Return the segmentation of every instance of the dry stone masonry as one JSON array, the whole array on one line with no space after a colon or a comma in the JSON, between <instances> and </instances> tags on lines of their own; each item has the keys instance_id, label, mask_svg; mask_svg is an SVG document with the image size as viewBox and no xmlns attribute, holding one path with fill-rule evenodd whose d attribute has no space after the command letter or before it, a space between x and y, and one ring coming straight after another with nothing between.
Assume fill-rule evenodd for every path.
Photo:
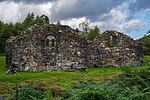
<instances>
[{"instance_id":1,"label":"dry stone masonry","mask_svg":"<svg viewBox=\"0 0 150 100\"><path fill-rule=\"evenodd\" d=\"M114 66L119 67L127 64L130 65L134 66L138 66L143 64L143 48L141 43L139 43L128 36L124 34L113 30L108 30L110 31L107 31L95 38L93 42L89 43L87 49L87 58L88 60L87 65L91 65L89 66L95 65L103 67L109 67Z\"/></svg>"},{"instance_id":2,"label":"dry stone masonry","mask_svg":"<svg viewBox=\"0 0 150 100\"><path fill-rule=\"evenodd\" d=\"M88 41L77 34L75 30L71 29L69 26L61 25L56 25L53 24L49 25L35 25L32 27L23 32L21 36L13 37L7 40L6 49L6 66L9 67L13 64L12 63L16 65L19 71L30 71L34 72L53 71L57 70L72 71L84 70L89 66L108 67L115 66L113 67L118 67L122 66L126 64L130 64L134 63L135 66L142 65L143 63L143 49L142 44L137 42L128 36L127 36L122 33L112 30L107 31L102 34L101 34L92 41Z\"/></svg>"}]
</instances>

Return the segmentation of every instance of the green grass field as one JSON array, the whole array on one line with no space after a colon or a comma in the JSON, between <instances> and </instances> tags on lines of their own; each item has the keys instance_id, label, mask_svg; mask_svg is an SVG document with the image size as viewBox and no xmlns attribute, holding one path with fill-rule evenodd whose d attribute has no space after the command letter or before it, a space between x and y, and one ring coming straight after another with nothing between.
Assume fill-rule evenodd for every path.
<instances>
[{"instance_id":1,"label":"green grass field","mask_svg":"<svg viewBox=\"0 0 150 100\"><path fill-rule=\"evenodd\" d=\"M6 76L5 73L5 72L9 69L5 68L5 57L0 57L0 94L3 94L4 92L7 88L12 88L19 85L22 86L23 86L30 83L34 83L34 84L46 89L48 89L51 87L58 87L62 89L65 89L68 85L72 85L75 82L79 81L88 82L93 81L100 82L104 81L108 79L111 79L111 76L115 75L118 73L122 72L123 71L119 68L89 68L87 71L83 72L66 72L62 71L44 72L18 72L17 75L10 75ZM145 64L146 65L142 66L136 68L141 68L150 67L150 56L145 56Z\"/></svg>"}]
</instances>

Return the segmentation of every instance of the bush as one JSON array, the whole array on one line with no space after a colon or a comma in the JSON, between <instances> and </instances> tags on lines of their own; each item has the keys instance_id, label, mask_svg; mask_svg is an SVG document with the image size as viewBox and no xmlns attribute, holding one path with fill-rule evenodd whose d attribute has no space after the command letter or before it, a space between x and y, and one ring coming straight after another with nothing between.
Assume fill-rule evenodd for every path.
<instances>
[{"instance_id":1,"label":"bush","mask_svg":"<svg viewBox=\"0 0 150 100\"><path fill-rule=\"evenodd\" d=\"M66 90L66 94L65 98L66 98L69 100L105 100L149 100L150 96L150 78L147 76L146 76L148 73L150 76L150 69L145 69L133 70L132 72L131 69L126 68L125 73L124 75L120 76L117 78L110 81L111 80L101 83L97 83L93 82L87 83L77 82L75 86L71 88L69 86ZM131 71L127 71L128 70L129 70ZM145 75L142 74L147 74Z\"/></svg>"},{"instance_id":2,"label":"bush","mask_svg":"<svg viewBox=\"0 0 150 100\"><path fill-rule=\"evenodd\" d=\"M11 94L9 98L9 99L16 100L43 100L43 99L47 97L45 96L47 96L45 92L39 89L33 88L32 85L28 85L28 86L23 88L15 87L17 88L7 90L7 93L10 94Z\"/></svg>"}]
</instances>

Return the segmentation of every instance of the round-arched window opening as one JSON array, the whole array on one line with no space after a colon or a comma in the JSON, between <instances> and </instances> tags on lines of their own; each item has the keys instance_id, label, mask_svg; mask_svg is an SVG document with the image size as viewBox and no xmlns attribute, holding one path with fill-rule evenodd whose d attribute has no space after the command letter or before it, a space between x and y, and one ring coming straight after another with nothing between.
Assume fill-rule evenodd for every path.
<instances>
[{"instance_id":1,"label":"round-arched window opening","mask_svg":"<svg viewBox=\"0 0 150 100\"><path fill-rule=\"evenodd\" d=\"M56 38L54 36L50 35L51 36L47 36L45 40L45 46L54 47L56 46Z\"/></svg>"},{"instance_id":2,"label":"round-arched window opening","mask_svg":"<svg viewBox=\"0 0 150 100\"><path fill-rule=\"evenodd\" d=\"M113 45L113 36L111 34L109 37L109 46L112 47Z\"/></svg>"},{"instance_id":3,"label":"round-arched window opening","mask_svg":"<svg viewBox=\"0 0 150 100\"><path fill-rule=\"evenodd\" d=\"M117 41L116 36L112 35L109 35L108 38L108 46L111 47L116 46L117 45Z\"/></svg>"}]
</instances>

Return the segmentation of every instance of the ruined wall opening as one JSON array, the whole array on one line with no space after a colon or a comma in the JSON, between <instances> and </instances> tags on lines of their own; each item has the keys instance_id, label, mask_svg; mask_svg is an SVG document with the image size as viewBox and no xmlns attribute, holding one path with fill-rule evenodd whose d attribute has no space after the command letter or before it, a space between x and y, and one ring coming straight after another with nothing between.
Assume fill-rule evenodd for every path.
<instances>
[{"instance_id":1,"label":"ruined wall opening","mask_svg":"<svg viewBox=\"0 0 150 100\"><path fill-rule=\"evenodd\" d=\"M109 46L112 47L113 45L113 36L111 34L109 37Z\"/></svg>"},{"instance_id":2,"label":"ruined wall opening","mask_svg":"<svg viewBox=\"0 0 150 100\"><path fill-rule=\"evenodd\" d=\"M50 35L46 37L45 42L45 46L52 47L56 47L56 38L54 36Z\"/></svg>"},{"instance_id":3,"label":"ruined wall opening","mask_svg":"<svg viewBox=\"0 0 150 100\"><path fill-rule=\"evenodd\" d=\"M108 46L111 47L116 46L117 43L116 38L115 36L111 35L109 35L108 40Z\"/></svg>"}]
</instances>

